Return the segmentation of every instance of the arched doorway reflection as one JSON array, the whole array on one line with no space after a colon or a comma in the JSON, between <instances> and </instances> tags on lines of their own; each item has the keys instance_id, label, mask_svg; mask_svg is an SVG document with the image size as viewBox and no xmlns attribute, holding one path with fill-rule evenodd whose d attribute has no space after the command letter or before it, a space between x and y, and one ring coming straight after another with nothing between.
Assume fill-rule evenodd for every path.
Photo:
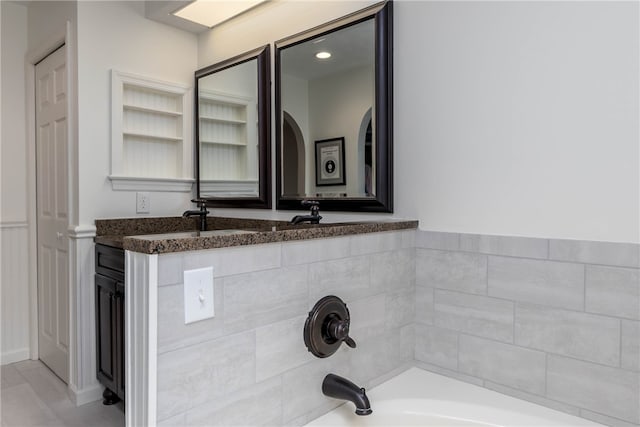
<instances>
[{"instance_id":1,"label":"arched doorway reflection","mask_svg":"<svg viewBox=\"0 0 640 427\"><path fill-rule=\"evenodd\" d=\"M366 196L375 196L375 180L374 159L373 140L372 117L372 109L370 108L364 115L360 125L358 140L358 162L359 166L358 179L359 184L358 192L362 192Z\"/></svg>"},{"instance_id":2,"label":"arched doorway reflection","mask_svg":"<svg viewBox=\"0 0 640 427\"><path fill-rule=\"evenodd\" d=\"M283 182L282 189L284 196L305 196L305 147L304 138L300 129L295 120L291 115L283 110L283 127L282 131L283 139L282 159L283 163Z\"/></svg>"}]
</instances>

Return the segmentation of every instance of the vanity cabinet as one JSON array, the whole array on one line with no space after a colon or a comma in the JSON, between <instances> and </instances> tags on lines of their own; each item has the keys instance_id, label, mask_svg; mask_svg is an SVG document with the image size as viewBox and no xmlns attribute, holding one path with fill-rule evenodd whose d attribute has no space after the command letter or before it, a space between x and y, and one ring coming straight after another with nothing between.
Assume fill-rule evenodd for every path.
<instances>
[{"instance_id":1,"label":"vanity cabinet","mask_svg":"<svg viewBox=\"0 0 640 427\"><path fill-rule=\"evenodd\" d=\"M124 272L124 253L123 249L97 244L95 251L96 260L95 285L96 339L97 378L106 388L103 394L105 404L112 404L124 399L125 387L124 348L124 323L125 301Z\"/></svg>"}]
</instances>

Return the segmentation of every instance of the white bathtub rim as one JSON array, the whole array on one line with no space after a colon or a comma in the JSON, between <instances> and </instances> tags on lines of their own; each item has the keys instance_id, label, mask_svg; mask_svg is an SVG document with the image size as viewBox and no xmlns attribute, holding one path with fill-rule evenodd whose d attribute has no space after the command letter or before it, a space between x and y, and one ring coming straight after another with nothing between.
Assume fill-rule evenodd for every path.
<instances>
[{"instance_id":1,"label":"white bathtub rim","mask_svg":"<svg viewBox=\"0 0 640 427\"><path fill-rule=\"evenodd\" d=\"M438 417L445 419L466 419L480 424L500 426L566 426L599 427L603 425L594 422L471 384L413 367L366 392L373 408L373 418L376 414L386 417L408 411L414 414L413 416ZM359 417L354 414L354 406L349 402L310 422L309 426L367 425L366 417ZM398 425L402 425L402 420L398 418Z\"/></svg>"}]
</instances>

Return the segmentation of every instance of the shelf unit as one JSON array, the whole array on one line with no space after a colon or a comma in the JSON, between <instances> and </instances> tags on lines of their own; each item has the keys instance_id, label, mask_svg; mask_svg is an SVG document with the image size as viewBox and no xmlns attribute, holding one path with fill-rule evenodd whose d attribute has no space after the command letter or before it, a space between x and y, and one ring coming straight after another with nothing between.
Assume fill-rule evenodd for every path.
<instances>
[{"instance_id":1,"label":"shelf unit","mask_svg":"<svg viewBox=\"0 0 640 427\"><path fill-rule=\"evenodd\" d=\"M112 160L111 179L114 190L190 191L192 184L191 102L192 90L187 86L160 81L112 70ZM168 180L173 185L167 186ZM176 185L179 181L184 185Z\"/></svg>"},{"instance_id":2,"label":"shelf unit","mask_svg":"<svg viewBox=\"0 0 640 427\"><path fill-rule=\"evenodd\" d=\"M211 184L211 192L225 192L230 187L222 183L226 181L237 183L245 182L252 187L257 180L258 164L257 129L257 107L254 100L250 98L204 90L200 90L199 97L199 131L200 153L200 182L207 181Z\"/></svg>"}]
</instances>

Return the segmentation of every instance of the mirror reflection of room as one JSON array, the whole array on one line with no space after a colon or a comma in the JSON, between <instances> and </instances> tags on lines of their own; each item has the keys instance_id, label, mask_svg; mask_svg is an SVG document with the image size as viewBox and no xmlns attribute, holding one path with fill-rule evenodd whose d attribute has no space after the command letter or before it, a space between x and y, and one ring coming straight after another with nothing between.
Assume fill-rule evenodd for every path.
<instances>
[{"instance_id":1,"label":"mirror reflection of room","mask_svg":"<svg viewBox=\"0 0 640 427\"><path fill-rule=\"evenodd\" d=\"M372 120L375 95L375 23L372 18L282 49L280 53L281 68L282 136L282 196L289 197L337 198L342 197L375 197L375 124ZM344 157L319 159L316 145L322 141L344 138ZM323 167L323 161L330 165L331 175L337 179L323 181L327 172Z\"/></svg>"},{"instance_id":2,"label":"mirror reflection of room","mask_svg":"<svg viewBox=\"0 0 640 427\"><path fill-rule=\"evenodd\" d=\"M198 80L199 137L200 151L199 157L200 185L201 197L221 196L246 197L257 197L259 190L258 180L259 168L258 160L259 156L257 120L258 79L257 72L257 59L248 61L203 77Z\"/></svg>"}]
</instances>

